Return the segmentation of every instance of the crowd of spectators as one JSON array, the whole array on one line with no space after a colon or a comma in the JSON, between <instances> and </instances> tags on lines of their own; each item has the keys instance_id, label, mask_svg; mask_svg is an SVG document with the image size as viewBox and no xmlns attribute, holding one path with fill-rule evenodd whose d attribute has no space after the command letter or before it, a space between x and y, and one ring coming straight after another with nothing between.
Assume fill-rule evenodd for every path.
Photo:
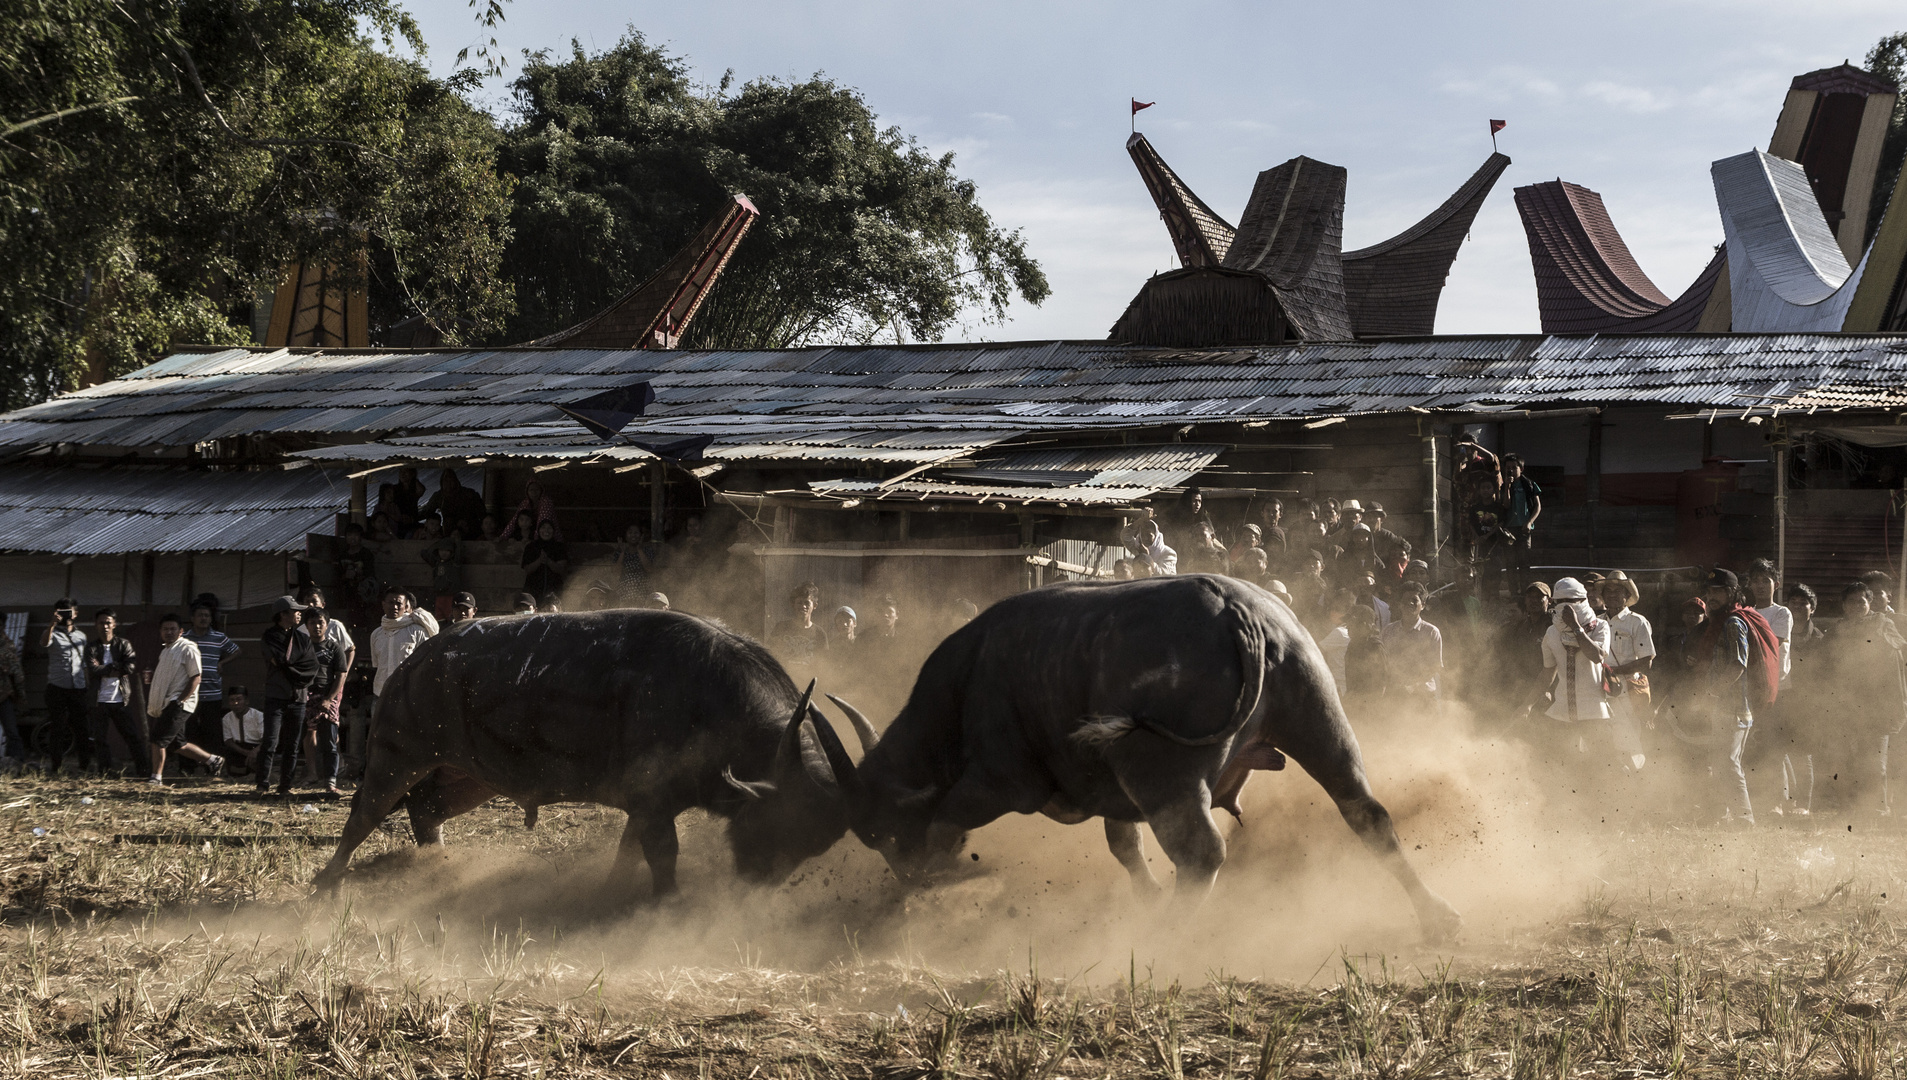
<instances>
[{"instance_id":1,"label":"crowd of spectators","mask_svg":"<svg viewBox=\"0 0 1907 1080\"><path fill-rule=\"evenodd\" d=\"M1478 726L1531 743L1538 758L1583 780L1601 796L1624 797L1652 763L1698 777L1682 807L1733 825L1754 824L1758 800L1771 814L1890 813L1885 785L1891 738L1907 725L1907 644L1893 622L1891 580L1880 570L1824 591L1838 619L1827 619L1822 595L1805 583L1782 583L1772 562L1758 559L1743 577L1719 567L1699 579L1652 573L1648 590L1620 569L1539 580L1528 567L1531 534L1542 511L1541 492L1512 455L1501 459L1467 441L1459 445L1460 531L1485 550L1501 551L1523 592L1507 605L1453 583L1433 588L1430 566L1386 526L1383 505L1357 499L1269 500L1223 535L1196 490L1133 523L1112 573L1117 579L1199 572L1223 573L1259 584L1288 605L1315 640L1353 722L1378 722L1399 715L1473 720Z\"/></svg>"},{"instance_id":2,"label":"crowd of spectators","mask_svg":"<svg viewBox=\"0 0 1907 1080\"><path fill-rule=\"evenodd\" d=\"M1222 530L1195 489L1129 528L1114 578L1208 572L1254 581L1286 604L1316 642L1347 713L1360 724L1400 715L1474 724L1529 743L1539 760L1590 779L1587 789L1608 792L1665 767L1693 770L1695 805L1721 822L1751 825L1757 815L1889 811L1885 782L1891 738L1907 723L1907 644L1893 622L1892 581L1881 571L1826 590L1780 581L1773 565L1759 560L1742 577L1718 567L1701 580L1593 571L1545 579L1514 569L1522 592L1499 612L1494 598L1432 581L1430 565L1386 525L1382 503L1354 498L1270 499ZM672 606L658 586L708 544L697 517L666 545L630 523L586 585L576 581L553 497L532 482L505 531L448 469L434 497L405 469L377 503L391 536L408 530L430 574L426 596L387 579L377 529L346 526L336 551L334 605L313 582L272 604L272 623L253 644L218 630L218 600L208 594L160 622L161 649L147 673L109 608L83 622L77 604L62 598L37 643L46 656L47 767L127 771L161 784L166 762L252 780L260 794L289 795L302 773L321 798L341 798L340 782L362 771L366 729L388 674L441 627L484 615L464 579L466 533L474 528L523 569L523 588L503 615L559 611L564 588L581 609ZM979 613L965 598L907 616L893 594L832 600L810 581L790 591L766 642L793 675L894 699L934 644ZM1542 500L1513 457L1498 458L1460 444L1459 478L1470 472L1467 529L1526 553ZM26 759L17 716L27 685L18 648L0 634L0 758ZM266 671L257 693L226 679L232 661L255 647ZM131 760L113 761L113 733Z\"/></svg>"}]
</instances>

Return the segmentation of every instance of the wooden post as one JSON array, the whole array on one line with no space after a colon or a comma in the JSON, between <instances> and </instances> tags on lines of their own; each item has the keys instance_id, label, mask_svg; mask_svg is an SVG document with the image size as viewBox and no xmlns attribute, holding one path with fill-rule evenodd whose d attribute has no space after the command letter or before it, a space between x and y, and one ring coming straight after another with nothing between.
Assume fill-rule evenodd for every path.
<instances>
[{"instance_id":1,"label":"wooden post","mask_svg":"<svg viewBox=\"0 0 1907 1080\"><path fill-rule=\"evenodd\" d=\"M1788 476L1790 445L1785 430L1777 432L1775 465L1776 471L1774 500L1777 580L1785 585L1787 538L1788 490ZM1777 597L1775 602L1780 603L1781 599Z\"/></svg>"},{"instance_id":2,"label":"wooden post","mask_svg":"<svg viewBox=\"0 0 1907 1080\"><path fill-rule=\"evenodd\" d=\"M483 472L483 486L482 495L486 510L491 515L500 517L502 495L503 471L498 468L486 467ZM499 528L506 528L512 523L499 520Z\"/></svg>"},{"instance_id":3,"label":"wooden post","mask_svg":"<svg viewBox=\"0 0 1907 1080\"><path fill-rule=\"evenodd\" d=\"M1019 513L1020 545L1023 550L1030 551L1035 547L1035 521L1031 512L1023 510ZM1022 590L1026 591L1036 587L1035 566L1022 560Z\"/></svg>"},{"instance_id":4,"label":"wooden post","mask_svg":"<svg viewBox=\"0 0 1907 1080\"><path fill-rule=\"evenodd\" d=\"M902 541L910 540L911 512L903 509L898 512L899 521L898 526L898 539Z\"/></svg>"},{"instance_id":5,"label":"wooden post","mask_svg":"<svg viewBox=\"0 0 1907 1080\"><path fill-rule=\"evenodd\" d=\"M665 515L665 466L663 462L657 461L650 466L650 519L650 539L652 543L661 543L663 539Z\"/></svg>"},{"instance_id":6,"label":"wooden post","mask_svg":"<svg viewBox=\"0 0 1907 1080\"><path fill-rule=\"evenodd\" d=\"M365 525L367 521L367 479L363 477L352 478L349 499L349 520L361 526Z\"/></svg>"},{"instance_id":7,"label":"wooden post","mask_svg":"<svg viewBox=\"0 0 1907 1080\"><path fill-rule=\"evenodd\" d=\"M1426 469L1427 483L1427 508L1430 530L1427 546L1426 557L1434 574L1440 567L1440 539L1442 528L1439 501L1439 466L1436 428L1433 423L1422 436L1423 448L1422 461Z\"/></svg>"},{"instance_id":8,"label":"wooden post","mask_svg":"<svg viewBox=\"0 0 1907 1080\"><path fill-rule=\"evenodd\" d=\"M1897 531L1897 542L1901 549L1898 570L1891 593L1896 604L1900 604L1902 597L1902 581L1907 579L1907 536ZM1907 523L1907 481L1903 481L1901 492L1903 508L1903 521Z\"/></svg>"},{"instance_id":9,"label":"wooden post","mask_svg":"<svg viewBox=\"0 0 1907 1080\"><path fill-rule=\"evenodd\" d=\"M1597 413L1588 419L1588 432L1585 471L1585 492L1586 496L1588 547L1593 550L1597 547L1597 510L1599 505L1602 467L1603 423L1601 414Z\"/></svg>"}]
</instances>

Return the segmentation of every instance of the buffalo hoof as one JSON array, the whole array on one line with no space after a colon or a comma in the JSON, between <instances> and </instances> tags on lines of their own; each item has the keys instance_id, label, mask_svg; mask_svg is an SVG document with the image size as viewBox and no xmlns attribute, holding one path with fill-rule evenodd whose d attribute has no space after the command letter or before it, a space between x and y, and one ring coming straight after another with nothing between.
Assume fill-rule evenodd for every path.
<instances>
[{"instance_id":1,"label":"buffalo hoof","mask_svg":"<svg viewBox=\"0 0 1907 1080\"><path fill-rule=\"evenodd\" d=\"M334 899L338 897L344 874L327 871L322 871L313 881L312 899Z\"/></svg>"},{"instance_id":2,"label":"buffalo hoof","mask_svg":"<svg viewBox=\"0 0 1907 1080\"><path fill-rule=\"evenodd\" d=\"M1433 895L1427 898L1418 911L1422 929L1426 942L1430 944L1445 944L1454 940L1461 929L1463 920L1461 914L1448 903Z\"/></svg>"}]
</instances>

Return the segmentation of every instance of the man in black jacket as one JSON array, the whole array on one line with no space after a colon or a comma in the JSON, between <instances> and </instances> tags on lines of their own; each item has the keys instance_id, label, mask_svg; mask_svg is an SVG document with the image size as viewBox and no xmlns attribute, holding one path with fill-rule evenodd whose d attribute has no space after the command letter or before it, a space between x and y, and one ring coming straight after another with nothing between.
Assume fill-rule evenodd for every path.
<instances>
[{"instance_id":1,"label":"man in black jacket","mask_svg":"<svg viewBox=\"0 0 1907 1080\"><path fill-rule=\"evenodd\" d=\"M102 771L110 771L112 765L108 729L117 730L128 747L129 759L140 771L132 775L147 776L149 771L148 731L144 719L144 710L132 707L137 687L135 649L130 641L116 634L116 614L108 608L95 613L96 633L87 645L87 671L91 691L95 755Z\"/></svg>"},{"instance_id":2,"label":"man in black jacket","mask_svg":"<svg viewBox=\"0 0 1907 1080\"><path fill-rule=\"evenodd\" d=\"M280 757L279 795L289 795L298 766L304 731L305 701L309 687L318 675L319 663L312 639L300 625L303 613L309 608L290 596L282 596L273 603L273 624L260 636L267 672L263 709L265 720L258 756L257 793L262 796L269 793L270 761L276 751Z\"/></svg>"}]
</instances>

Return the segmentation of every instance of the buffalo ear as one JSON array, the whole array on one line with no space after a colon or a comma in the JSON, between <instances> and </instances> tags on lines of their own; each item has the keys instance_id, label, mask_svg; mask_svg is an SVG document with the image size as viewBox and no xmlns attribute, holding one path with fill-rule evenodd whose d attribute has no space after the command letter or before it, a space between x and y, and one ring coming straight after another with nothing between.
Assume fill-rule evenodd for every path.
<instances>
[{"instance_id":1,"label":"buffalo ear","mask_svg":"<svg viewBox=\"0 0 1907 1080\"><path fill-rule=\"evenodd\" d=\"M776 793L776 785L771 782L749 782L740 780L733 775L731 768L725 767L722 772L723 780L733 788L751 799L759 800Z\"/></svg>"},{"instance_id":2,"label":"buffalo ear","mask_svg":"<svg viewBox=\"0 0 1907 1080\"><path fill-rule=\"evenodd\" d=\"M858 770L851 760L829 721L818 709L810 706L810 714L817 741L824 754L836 785L844 792L858 793L860 787Z\"/></svg>"}]
</instances>

